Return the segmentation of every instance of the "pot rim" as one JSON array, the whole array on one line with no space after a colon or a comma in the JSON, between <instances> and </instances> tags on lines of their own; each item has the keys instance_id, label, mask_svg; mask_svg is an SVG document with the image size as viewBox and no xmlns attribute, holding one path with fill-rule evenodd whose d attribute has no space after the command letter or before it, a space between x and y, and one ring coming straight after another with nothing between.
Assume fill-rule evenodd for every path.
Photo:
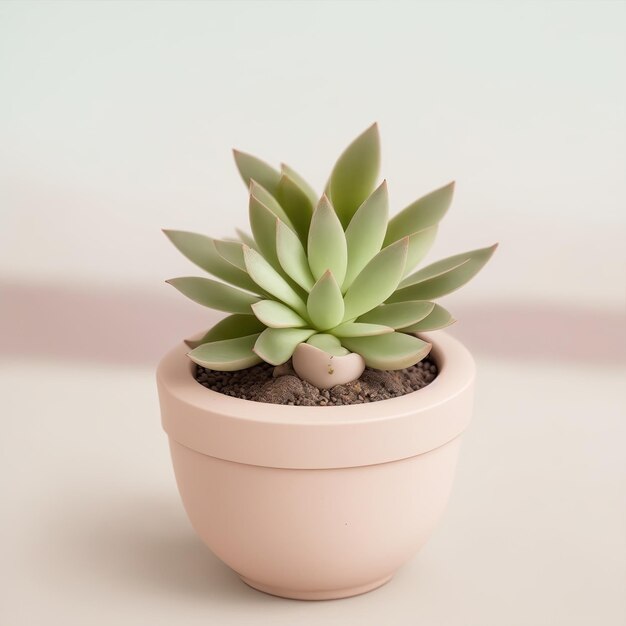
<instances>
[{"instance_id":1,"label":"pot rim","mask_svg":"<svg viewBox=\"0 0 626 626\"><path fill-rule=\"evenodd\" d=\"M436 335L420 332L419 337L433 344L431 353L439 369L438 377L426 387L402 396L369 403L336 406L308 407L272 404L240 399L211 390L198 383L193 375L193 364L187 356L188 348L182 343L167 353L158 366L157 375L163 427L171 438L196 451L227 460L271 467L311 468L350 467L397 460L426 452L446 443L460 434L469 421L475 372L474 360L463 344L445 332L437 331Z\"/></svg>"},{"instance_id":2,"label":"pot rim","mask_svg":"<svg viewBox=\"0 0 626 626\"><path fill-rule=\"evenodd\" d=\"M462 343L445 332L439 331L436 337L429 333L421 333L417 336L433 345L430 355L438 366L438 375L429 385L416 391L397 397L374 402L348 405L308 406L297 406L265 403L233 397L207 388L196 381L194 375L195 364L186 356L189 350L183 342L168 352L158 366L157 376L182 403L192 406L213 411L215 402L220 402L220 412L233 418L256 422L329 424L336 425L347 422L351 423L375 419L388 419L407 412L414 413L426 410L441 402L448 400L452 389L460 391L473 381L475 370L474 359ZM271 407L271 412L253 410L260 407Z\"/></svg>"}]
</instances>

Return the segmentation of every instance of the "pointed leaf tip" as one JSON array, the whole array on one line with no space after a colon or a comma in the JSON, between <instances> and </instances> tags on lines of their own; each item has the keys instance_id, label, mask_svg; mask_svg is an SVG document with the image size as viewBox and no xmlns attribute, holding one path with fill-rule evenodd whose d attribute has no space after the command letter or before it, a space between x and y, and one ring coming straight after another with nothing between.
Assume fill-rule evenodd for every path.
<instances>
[{"instance_id":1,"label":"pointed leaf tip","mask_svg":"<svg viewBox=\"0 0 626 626\"><path fill-rule=\"evenodd\" d=\"M251 204L254 200L260 203L276 217L295 230L295 229L290 218L275 196L275 192L270 192L266 187L255 180L251 178L249 191Z\"/></svg>"},{"instance_id":2,"label":"pointed leaf tip","mask_svg":"<svg viewBox=\"0 0 626 626\"><path fill-rule=\"evenodd\" d=\"M323 196L312 216L308 237L308 261L312 275L317 281L329 268L340 287L343 283L347 266L347 245L344 231L339 219L327 197Z\"/></svg>"},{"instance_id":3,"label":"pointed leaf tip","mask_svg":"<svg viewBox=\"0 0 626 626\"><path fill-rule=\"evenodd\" d=\"M380 141L377 124L375 122L353 141L340 156L333 169L327 187L327 192L344 227L348 225L352 217L361 204L373 191L378 175L380 163Z\"/></svg>"},{"instance_id":4,"label":"pointed leaf tip","mask_svg":"<svg viewBox=\"0 0 626 626\"><path fill-rule=\"evenodd\" d=\"M348 249L348 265L342 291L347 290L357 276L374 256L381 250L386 232L388 216L388 193L385 180L381 185L363 202L352 218L345 232Z\"/></svg>"},{"instance_id":5,"label":"pointed leaf tip","mask_svg":"<svg viewBox=\"0 0 626 626\"><path fill-rule=\"evenodd\" d=\"M349 321L371 310L379 305L393 294L403 275L407 256L408 242L403 239L385 248L372 258L362 271L358 275L346 292L344 299L345 303L345 310L344 321Z\"/></svg>"},{"instance_id":6,"label":"pointed leaf tip","mask_svg":"<svg viewBox=\"0 0 626 626\"><path fill-rule=\"evenodd\" d=\"M261 298L214 280L197 277L179 277L181 278L170 279L169 283L186 296L197 303L207 307L222 311L234 313L251 314L251 304L258 302Z\"/></svg>"},{"instance_id":7,"label":"pointed leaf tip","mask_svg":"<svg viewBox=\"0 0 626 626\"><path fill-rule=\"evenodd\" d=\"M385 244L388 245L404 236L410 235L439 223L449 209L452 201L454 189L454 181L425 195L412 203L390 220L385 238Z\"/></svg>"},{"instance_id":8,"label":"pointed leaf tip","mask_svg":"<svg viewBox=\"0 0 626 626\"><path fill-rule=\"evenodd\" d=\"M446 309L437 304L430 303L434 305L429 314L416 322L402 328L402 332L409 333L414 333L438 330L446 327L452 324L456 321ZM390 307L407 305L409 303L398 303L396 304L384 305Z\"/></svg>"},{"instance_id":9,"label":"pointed leaf tip","mask_svg":"<svg viewBox=\"0 0 626 626\"><path fill-rule=\"evenodd\" d=\"M265 162L249 154L233 148L233 154L235 162L241 177L246 185L249 186L251 179L256 180L271 193L275 192L280 177L280 173Z\"/></svg>"},{"instance_id":10,"label":"pointed leaf tip","mask_svg":"<svg viewBox=\"0 0 626 626\"><path fill-rule=\"evenodd\" d=\"M435 307L434 303L427 301L409 301L390 304L384 304L370 311L364 315L358 318L357 322L362 322L386 325L396 329L403 329L424 319L432 312Z\"/></svg>"},{"instance_id":11,"label":"pointed leaf tip","mask_svg":"<svg viewBox=\"0 0 626 626\"><path fill-rule=\"evenodd\" d=\"M216 240L214 242L215 247L219 255L226 261L244 273L246 270L244 262L243 248L244 244L242 242L229 240Z\"/></svg>"},{"instance_id":12,"label":"pointed leaf tip","mask_svg":"<svg viewBox=\"0 0 626 626\"><path fill-rule=\"evenodd\" d=\"M276 198L289 218L302 242L306 242L311 219L316 203L315 193L305 181L292 170L282 172L276 191Z\"/></svg>"},{"instance_id":13,"label":"pointed leaf tip","mask_svg":"<svg viewBox=\"0 0 626 626\"><path fill-rule=\"evenodd\" d=\"M387 300L390 302L398 302L410 300L432 300L452 292L464 285L475 276L490 259L496 248L496 245L459 254L440 260L425 267L404 279L400 284L400 288Z\"/></svg>"},{"instance_id":14,"label":"pointed leaf tip","mask_svg":"<svg viewBox=\"0 0 626 626\"><path fill-rule=\"evenodd\" d=\"M202 336L198 338L193 338L185 340L187 346L193 349L203 344L208 343L247 336L260 332L265 329L265 325L252 314L234 314L224 318L218 322Z\"/></svg>"},{"instance_id":15,"label":"pointed leaf tip","mask_svg":"<svg viewBox=\"0 0 626 626\"><path fill-rule=\"evenodd\" d=\"M254 241L258 250L276 269L280 268L276 250L276 234L275 221L277 216L262 202L253 195L250 195L249 206L249 215L250 225Z\"/></svg>"},{"instance_id":16,"label":"pointed leaf tip","mask_svg":"<svg viewBox=\"0 0 626 626\"><path fill-rule=\"evenodd\" d=\"M204 235L185 231L169 230L166 234L171 242L181 253L198 266L218 278L246 290L254 292L257 288L248 275L224 259L218 252L213 239Z\"/></svg>"},{"instance_id":17,"label":"pointed leaf tip","mask_svg":"<svg viewBox=\"0 0 626 626\"><path fill-rule=\"evenodd\" d=\"M299 296L289 284L272 266L261 254L250 248L244 251L244 259L247 271L254 282L265 291L289 306L301 316L306 316L306 306Z\"/></svg>"},{"instance_id":18,"label":"pointed leaf tip","mask_svg":"<svg viewBox=\"0 0 626 626\"><path fill-rule=\"evenodd\" d=\"M314 208L318 201L319 197L315 190L311 186L303 177L286 163L281 163L281 173L290 178L304 193L308 198L312 207Z\"/></svg>"},{"instance_id":19,"label":"pointed leaf tip","mask_svg":"<svg viewBox=\"0 0 626 626\"><path fill-rule=\"evenodd\" d=\"M309 317L315 328L319 330L325 330L335 327L342 321L344 313L344 303L340 288L331 271L327 269L310 291L307 302L307 309Z\"/></svg>"}]
</instances>

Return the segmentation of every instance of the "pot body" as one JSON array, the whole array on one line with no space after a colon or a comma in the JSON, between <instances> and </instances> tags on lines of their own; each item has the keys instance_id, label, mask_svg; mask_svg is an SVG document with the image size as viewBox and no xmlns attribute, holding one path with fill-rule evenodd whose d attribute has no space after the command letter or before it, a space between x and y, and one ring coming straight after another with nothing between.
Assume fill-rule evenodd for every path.
<instances>
[{"instance_id":1,"label":"pot body","mask_svg":"<svg viewBox=\"0 0 626 626\"><path fill-rule=\"evenodd\" d=\"M302 599L326 599L350 596L375 588L388 581L396 570L420 548L436 525L446 505L452 484L460 441L459 437L428 453L393 462L350 468L322 469L292 469L261 467L223 460L199 453L173 441L170 445L178 487L189 518L197 533L211 550L253 587L280 596Z\"/></svg>"},{"instance_id":2,"label":"pot body","mask_svg":"<svg viewBox=\"0 0 626 626\"><path fill-rule=\"evenodd\" d=\"M425 542L443 513L451 490L462 432L470 417L474 363L461 345L466 369L457 379L444 345L439 344L440 375L429 387L397 399L347 407L290 407L267 405L221 396L198 385L178 350L169 354L159 368L159 388L164 426L168 432L176 480L189 520L206 545L250 586L275 595L301 599L332 599L364 593L385 583ZM184 369L194 386L181 388L167 379L169 369L175 362ZM443 379L437 394L426 392ZM442 343L458 347L458 342L447 337ZM455 389L446 389L446 382L458 384Z\"/></svg>"}]
</instances>

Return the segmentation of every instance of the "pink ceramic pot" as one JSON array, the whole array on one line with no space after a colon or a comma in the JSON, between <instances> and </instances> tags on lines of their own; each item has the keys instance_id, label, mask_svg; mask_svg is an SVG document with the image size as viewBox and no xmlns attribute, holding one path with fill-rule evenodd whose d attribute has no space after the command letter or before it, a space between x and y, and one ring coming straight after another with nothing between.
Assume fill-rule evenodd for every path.
<instances>
[{"instance_id":1,"label":"pink ceramic pot","mask_svg":"<svg viewBox=\"0 0 626 626\"><path fill-rule=\"evenodd\" d=\"M455 339L440 332L421 337L433 343L432 355L440 368L439 376L428 387L402 397L362 405L319 407L297 407L259 403L233 398L204 388L194 380L184 344L173 349L160 363L157 375L163 427L168 434L178 487L191 524L209 548L251 587L279 596L302 599L330 599L356 595L383 585L424 543L442 515L450 493L462 433L471 418L474 370L472 355Z\"/></svg>"}]
</instances>

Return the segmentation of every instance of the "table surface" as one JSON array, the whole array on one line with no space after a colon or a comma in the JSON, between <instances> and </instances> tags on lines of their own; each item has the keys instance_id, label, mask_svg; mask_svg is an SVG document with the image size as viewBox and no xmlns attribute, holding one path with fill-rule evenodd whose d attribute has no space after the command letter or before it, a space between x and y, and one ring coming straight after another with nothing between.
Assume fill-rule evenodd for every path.
<instances>
[{"instance_id":1,"label":"table surface","mask_svg":"<svg viewBox=\"0 0 626 626\"><path fill-rule=\"evenodd\" d=\"M514 361L484 356L479 358L479 376L474 420L466 434L453 495L442 524L427 545L385 587L359 597L338 601L310 603L275 598L249 589L199 542L187 521L176 490L164 433L160 427L152 368L11 358L0 362L2 395L5 411L2 442L3 556L0 562L0 622L14 626L57 623L66 625L207 624L316 624L488 626L599 624L621 626L626 621L626 568L624 479L626 468L622 439L624 424L618 390L622 377L615 364Z\"/></svg>"}]
</instances>

